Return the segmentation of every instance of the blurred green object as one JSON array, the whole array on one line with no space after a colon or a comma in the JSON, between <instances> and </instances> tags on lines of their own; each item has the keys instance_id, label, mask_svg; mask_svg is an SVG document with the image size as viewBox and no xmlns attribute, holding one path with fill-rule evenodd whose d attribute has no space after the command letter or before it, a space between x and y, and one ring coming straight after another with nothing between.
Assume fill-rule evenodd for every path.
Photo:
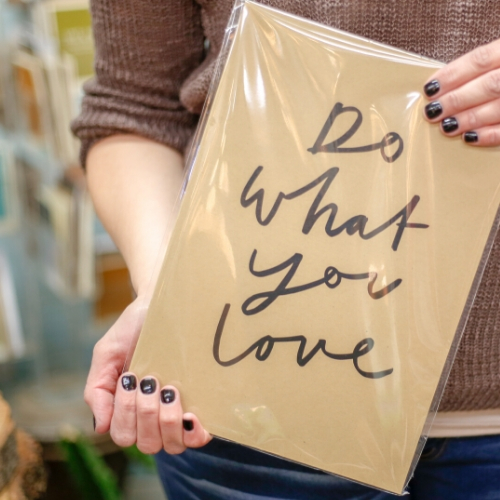
<instances>
[{"instance_id":1,"label":"blurred green object","mask_svg":"<svg viewBox=\"0 0 500 500\"><path fill-rule=\"evenodd\" d=\"M98 454L95 447L84 437L78 432L67 433L59 442L59 446L64 454L69 471L85 500L118 500L122 497L116 477L104 461Z\"/></svg>"},{"instance_id":2,"label":"blurred green object","mask_svg":"<svg viewBox=\"0 0 500 500\"><path fill-rule=\"evenodd\" d=\"M128 447L123 449L128 459L133 462L136 462L144 466L149 470L156 471L156 463L152 455L147 455L143 453L138 449L136 445L132 445L134 446Z\"/></svg>"}]
</instances>

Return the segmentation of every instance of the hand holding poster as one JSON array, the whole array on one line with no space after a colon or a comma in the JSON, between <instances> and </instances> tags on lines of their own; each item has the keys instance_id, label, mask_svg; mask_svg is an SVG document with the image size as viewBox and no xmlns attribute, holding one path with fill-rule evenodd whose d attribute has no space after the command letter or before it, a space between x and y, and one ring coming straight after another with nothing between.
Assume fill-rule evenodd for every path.
<instances>
[{"instance_id":1,"label":"hand holding poster","mask_svg":"<svg viewBox=\"0 0 500 500\"><path fill-rule=\"evenodd\" d=\"M212 434L398 494L404 489L418 454L429 413L436 408L496 228L500 191L499 151L470 149L459 140L446 139L423 120L421 85L441 64L377 44L247 1L237 11L235 27L229 31L227 60L209 100L192 157L190 176L150 310L130 367L139 377L154 373L162 383L179 387L185 411L193 411Z\"/></svg>"}]
</instances>

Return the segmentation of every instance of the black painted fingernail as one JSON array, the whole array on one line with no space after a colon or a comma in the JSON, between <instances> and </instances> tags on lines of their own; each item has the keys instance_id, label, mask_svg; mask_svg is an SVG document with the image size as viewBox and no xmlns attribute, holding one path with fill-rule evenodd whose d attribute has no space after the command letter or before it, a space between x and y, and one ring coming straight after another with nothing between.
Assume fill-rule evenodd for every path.
<instances>
[{"instance_id":1,"label":"black painted fingernail","mask_svg":"<svg viewBox=\"0 0 500 500\"><path fill-rule=\"evenodd\" d=\"M474 143L478 141L478 134L474 131L468 131L463 134L463 138L466 143Z\"/></svg>"},{"instance_id":2,"label":"black painted fingernail","mask_svg":"<svg viewBox=\"0 0 500 500\"><path fill-rule=\"evenodd\" d=\"M171 403L175 401L175 393L176 392L171 389L165 389L161 391L161 401L166 404L167 404Z\"/></svg>"},{"instance_id":3,"label":"black painted fingernail","mask_svg":"<svg viewBox=\"0 0 500 500\"><path fill-rule=\"evenodd\" d=\"M192 420L183 420L183 428L187 431L192 431L194 427L193 422Z\"/></svg>"},{"instance_id":4,"label":"black painted fingernail","mask_svg":"<svg viewBox=\"0 0 500 500\"><path fill-rule=\"evenodd\" d=\"M135 376L133 375L124 375L122 378L122 386L125 390L130 391L135 390L137 386L137 381Z\"/></svg>"},{"instance_id":5,"label":"black painted fingernail","mask_svg":"<svg viewBox=\"0 0 500 500\"><path fill-rule=\"evenodd\" d=\"M445 118L442 122L442 128L445 133L449 133L454 131L458 129L459 125L457 120L453 117L447 117L449 118Z\"/></svg>"},{"instance_id":6,"label":"black painted fingernail","mask_svg":"<svg viewBox=\"0 0 500 500\"><path fill-rule=\"evenodd\" d=\"M94 415L93 417L93 428L95 432L96 429L96 420Z\"/></svg>"},{"instance_id":7,"label":"black painted fingernail","mask_svg":"<svg viewBox=\"0 0 500 500\"><path fill-rule=\"evenodd\" d=\"M143 394L153 394L156 390L156 382L154 379L150 378L144 378L140 383L140 387Z\"/></svg>"},{"instance_id":8,"label":"black painted fingernail","mask_svg":"<svg viewBox=\"0 0 500 500\"><path fill-rule=\"evenodd\" d=\"M425 106L425 113L428 118L431 119L438 117L442 112L443 110L441 104L437 101L435 101Z\"/></svg>"},{"instance_id":9,"label":"black painted fingernail","mask_svg":"<svg viewBox=\"0 0 500 500\"><path fill-rule=\"evenodd\" d=\"M440 88L440 84L437 80L433 80L429 82L424 86L424 91L427 96L430 97L434 95L439 92Z\"/></svg>"}]
</instances>

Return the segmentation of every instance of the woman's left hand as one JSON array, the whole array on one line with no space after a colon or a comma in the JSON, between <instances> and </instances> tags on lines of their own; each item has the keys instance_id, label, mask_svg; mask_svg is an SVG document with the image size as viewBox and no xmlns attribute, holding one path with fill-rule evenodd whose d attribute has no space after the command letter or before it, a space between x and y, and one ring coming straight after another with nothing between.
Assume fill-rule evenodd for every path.
<instances>
[{"instance_id":1,"label":"woman's left hand","mask_svg":"<svg viewBox=\"0 0 500 500\"><path fill-rule=\"evenodd\" d=\"M453 137L461 134L466 143L476 146L500 146L500 39L489 44L481 46L450 63L436 72L424 87L425 94L431 102L425 106L424 112L426 119L432 123L439 123L442 132L447 136Z\"/></svg>"}]
</instances>

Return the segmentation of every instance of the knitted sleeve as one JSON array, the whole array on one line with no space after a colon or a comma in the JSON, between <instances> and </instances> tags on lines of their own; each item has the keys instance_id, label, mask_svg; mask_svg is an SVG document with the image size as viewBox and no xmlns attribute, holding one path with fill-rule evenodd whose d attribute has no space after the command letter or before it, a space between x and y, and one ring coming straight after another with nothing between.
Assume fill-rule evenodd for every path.
<instances>
[{"instance_id":1,"label":"knitted sleeve","mask_svg":"<svg viewBox=\"0 0 500 500\"><path fill-rule=\"evenodd\" d=\"M91 5L96 52L95 67L95 77L84 85L85 94L80 115L72 122L72 130L81 140L81 161L84 166L89 148L98 140L117 133L134 133L168 145L182 151L186 146L197 122L197 116L188 112L179 101L180 86L193 70L199 66L203 58L203 33L199 6L192 0L92 0Z\"/></svg>"}]
</instances>

